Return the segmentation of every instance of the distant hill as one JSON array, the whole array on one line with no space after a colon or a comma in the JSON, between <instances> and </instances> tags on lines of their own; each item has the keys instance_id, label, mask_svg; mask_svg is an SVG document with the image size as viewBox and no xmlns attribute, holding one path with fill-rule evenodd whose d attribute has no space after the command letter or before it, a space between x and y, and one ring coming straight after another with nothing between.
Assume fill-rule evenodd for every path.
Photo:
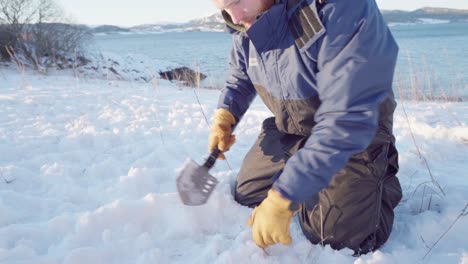
<instances>
[{"instance_id":1,"label":"distant hill","mask_svg":"<svg viewBox=\"0 0 468 264\"><path fill-rule=\"evenodd\" d=\"M129 28L134 31L224 31L224 25L223 20L220 14L216 13L207 17L191 20L185 23L175 23L153 24L141 25Z\"/></svg>"},{"instance_id":2,"label":"distant hill","mask_svg":"<svg viewBox=\"0 0 468 264\"><path fill-rule=\"evenodd\" d=\"M107 25L102 25L92 28L91 31L93 33L112 33L127 32L131 32L131 30L127 28L117 27L119 26Z\"/></svg>"},{"instance_id":3,"label":"distant hill","mask_svg":"<svg viewBox=\"0 0 468 264\"><path fill-rule=\"evenodd\" d=\"M221 15L220 13L215 13L210 16L199 19L195 19L188 22L187 24L189 24L192 28L201 30L205 29L220 30L218 31L224 30L224 20Z\"/></svg>"},{"instance_id":4,"label":"distant hill","mask_svg":"<svg viewBox=\"0 0 468 264\"><path fill-rule=\"evenodd\" d=\"M391 11L387 10L383 10L382 13L387 23L421 23L425 22L429 20L436 20L448 22L453 22L468 21L468 10L453 9L445 8L433 8L425 7L417 10L408 12L409 11L393 10Z\"/></svg>"},{"instance_id":5,"label":"distant hill","mask_svg":"<svg viewBox=\"0 0 468 264\"><path fill-rule=\"evenodd\" d=\"M224 22L220 13L216 13L212 15L198 19L191 20L185 23L161 23L140 25L128 28L121 28L113 26L101 26L93 29L93 33L137 32L176 32L199 31L224 31ZM426 7L412 11L390 10L382 10L383 17L389 24L412 23L443 23L464 22L468 22L468 10L441 8L432 8Z\"/></svg>"}]
</instances>

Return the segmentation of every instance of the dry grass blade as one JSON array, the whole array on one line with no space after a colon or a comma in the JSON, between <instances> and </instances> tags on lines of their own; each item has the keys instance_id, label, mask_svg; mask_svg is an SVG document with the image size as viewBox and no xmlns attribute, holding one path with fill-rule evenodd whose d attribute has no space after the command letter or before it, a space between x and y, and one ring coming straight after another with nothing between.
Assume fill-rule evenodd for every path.
<instances>
[{"instance_id":1,"label":"dry grass blade","mask_svg":"<svg viewBox=\"0 0 468 264\"><path fill-rule=\"evenodd\" d=\"M421 158L424 160L424 161L427 169L429 173L433 183L442 193L445 196L446 195L443 189L435 178L431 171L428 163L426 158L424 157Z\"/></svg>"},{"instance_id":2,"label":"dry grass blade","mask_svg":"<svg viewBox=\"0 0 468 264\"><path fill-rule=\"evenodd\" d=\"M426 190L426 185L424 185L423 192L421 198L421 202L419 212L420 214L422 211L424 202L424 198Z\"/></svg>"},{"instance_id":3,"label":"dry grass blade","mask_svg":"<svg viewBox=\"0 0 468 264\"><path fill-rule=\"evenodd\" d=\"M271 256L270 255L266 250L265 248L262 248L262 250L267 256Z\"/></svg>"},{"instance_id":4,"label":"dry grass blade","mask_svg":"<svg viewBox=\"0 0 468 264\"><path fill-rule=\"evenodd\" d=\"M438 182L435 178L435 176L433 175L428 163L427 159L423 156L417 143L412 129L411 124L404 105L402 102L401 104L408 126L410 131L411 137L412 135L413 142L417 150L419 156L424 162L429 174L431 178L432 183L439 189L444 196L446 195L444 191Z\"/></svg>"},{"instance_id":5,"label":"dry grass blade","mask_svg":"<svg viewBox=\"0 0 468 264\"><path fill-rule=\"evenodd\" d=\"M425 186L427 184L433 182L431 181L426 181L424 182L423 182L419 184L416 187L411 196L411 198L413 198L417 191L421 186Z\"/></svg>"},{"instance_id":6,"label":"dry grass blade","mask_svg":"<svg viewBox=\"0 0 468 264\"><path fill-rule=\"evenodd\" d=\"M162 131L163 129L162 122L158 112L156 109L155 113L156 117L156 121L158 124L158 130L161 141L166 148L168 148L167 147L164 136ZM157 101L160 94L160 92L157 79L156 78L154 75L150 74L151 78L150 82L155 91L155 101Z\"/></svg>"},{"instance_id":7,"label":"dry grass blade","mask_svg":"<svg viewBox=\"0 0 468 264\"><path fill-rule=\"evenodd\" d=\"M464 216L468 215L468 203L467 203L462 211L458 216L452 223L449 227L437 240L429 249L427 253L424 255L423 259L427 256L438 243L451 229L460 218Z\"/></svg>"},{"instance_id":8,"label":"dry grass blade","mask_svg":"<svg viewBox=\"0 0 468 264\"><path fill-rule=\"evenodd\" d=\"M193 90L198 104L200 108L200 110L204 118L208 128L210 128L211 127L208 120L207 115L206 115L203 107L196 89ZM201 79L199 71L198 70L197 79L197 89L200 89L201 87ZM230 171L231 170L232 172L232 169L226 157L225 161Z\"/></svg>"},{"instance_id":9,"label":"dry grass blade","mask_svg":"<svg viewBox=\"0 0 468 264\"><path fill-rule=\"evenodd\" d=\"M208 127L210 127L210 126L209 122L202 105L196 90L195 89L193 90L198 104L200 106L200 110L203 116Z\"/></svg>"},{"instance_id":10,"label":"dry grass blade","mask_svg":"<svg viewBox=\"0 0 468 264\"><path fill-rule=\"evenodd\" d=\"M418 146L416 142L416 140L414 134L412 130L411 124L409 120L409 118L407 114L406 109L403 103L401 103L403 112L404 112L405 117L408 124L408 125L412 139L417 151L420 158L422 158L422 155Z\"/></svg>"},{"instance_id":11,"label":"dry grass blade","mask_svg":"<svg viewBox=\"0 0 468 264\"><path fill-rule=\"evenodd\" d=\"M421 239L426 248L430 249L430 247L426 242L422 236L420 236Z\"/></svg>"},{"instance_id":12,"label":"dry grass blade","mask_svg":"<svg viewBox=\"0 0 468 264\"><path fill-rule=\"evenodd\" d=\"M397 68L396 74L397 90L400 101L412 100L415 101L432 101L455 102L467 101L467 97L463 92L467 86L462 74L458 71L455 71L450 77L450 84L444 84L440 78L437 70L427 60L425 55L422 54L421 63L414 63L413 59L417 59L417 55L412 57L408 49L404 49L405 53L409 76L404 81L404 86L400 74ZM446 53L447 60L450 68L453 64ZM442 85L447 86L447 89L441 89Z\"/></svg>"},{"instance_id":13,"label":"dry grass blade","mask_svg":"<svg viewBox=\"0 0 468 264\"><path fill-rule=\"evenodd\" d=\"M13 59L17 67L19 72L23 73L25 69L25 68L24 64L23 64L16 54L15 50L10 46L11 47L6 47L6 50L10 57L11 58Z\"/></svg>"}]
</instances>

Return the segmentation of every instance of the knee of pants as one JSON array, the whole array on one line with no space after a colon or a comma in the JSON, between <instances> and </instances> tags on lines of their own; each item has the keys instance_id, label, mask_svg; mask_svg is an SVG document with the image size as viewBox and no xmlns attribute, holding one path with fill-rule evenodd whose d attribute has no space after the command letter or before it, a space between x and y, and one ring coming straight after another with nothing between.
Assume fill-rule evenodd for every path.
<instances>
[{"instance_id":1,"label":"knee of pants","mask_svg":"<svg viewBox=\"0 0 468 264\"><path fill-rule=\"evenodd\" d=\"M339 208L334 206L326 208L318 206L315 213L313 212L304 212L300 220L304 235L313 243L321 243L330 245L335 249L341 249L345 247L353 249L358 247L373 231L375 227L370 221L369 217L364 217L345 215L346 213Z\"/></svg>"},{"instance_id":2,"label":"knee of pants","mask_svg":"<svg viewBox=\"0 0 468 264\"><path fill-rule=\"evenodd\" d=\"M254 207L260 204L267 196L268 190L270 190L274 182L279 176L283 169L281 169L275 173L272 176L268 175L274 172L268 172L263 175L255 177L249 177L248 180L241 182L236 181L235 189L233 190L234 198L238 203L245 206ZM246 177L241 177L244 179Z\"/></svg>"},{"instance_id":3,"label":"knee of pants","mask_svg":"<svg viewBox=\"0 0 468 264\"><path fill-rule=\"evenodd\" d=\"M355 250L357 252L364 253L375 250L386 242L392 230L394 216L393 207L390 201L382 200L380 211L377 203L369 203L363 206L359 206L354 204L349 207L335 204L322 195L319 202L318 198L309 204L305 204L299 215L301 227L304 234L312 243L317 244L321 243L328 244L335 249L341 249L345 247Z\"/></svg>"},{"instance_id":4,"label":"knee of pants","mask_svg":"<svg viewBox=\"0 0 468 264\"><path fill-rule=\"evenodd\" d=\"M236 187L234 191L234 200L240 204L245 206L252 207L258 206L267 196L267 193L270 188L270 186L269 185L259 186L255 186L255 184L245 184L241 186L239 186L236 182Z\"/></svg>"}]
</instances>

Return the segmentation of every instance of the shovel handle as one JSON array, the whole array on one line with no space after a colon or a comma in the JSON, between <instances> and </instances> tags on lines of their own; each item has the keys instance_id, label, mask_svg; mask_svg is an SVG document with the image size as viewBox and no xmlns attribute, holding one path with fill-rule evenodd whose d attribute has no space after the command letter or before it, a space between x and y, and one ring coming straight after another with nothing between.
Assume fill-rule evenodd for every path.
<instances>
[{"instance_id":1,"label":"shovel handle","mask_svg":"<svg viewBox=\"0 0 468 264\"><path fill-rule=\"evenodd\" d=\"M223 152L219 150L217 146L216 145L214 149L210 154L210 155L206 161L203 166L207 168L207 169L211 169L214 165L218 157L218 156ZM237 125L237 124L232 126L232 131L234 131Z\"/></svg>"},{"instance_id":2,"label":"shovel handle","mask_svg":"<svg viewBox=\"0 0 468 264\"><path fill-rule=\"evenodd\" d=\"M216 147L215 148L211 153L207 160L206 161L203 166L207 168L207 169L211 169L214 165L219 155L219 154L223 153Z\"/></svg>"}]
</instances>

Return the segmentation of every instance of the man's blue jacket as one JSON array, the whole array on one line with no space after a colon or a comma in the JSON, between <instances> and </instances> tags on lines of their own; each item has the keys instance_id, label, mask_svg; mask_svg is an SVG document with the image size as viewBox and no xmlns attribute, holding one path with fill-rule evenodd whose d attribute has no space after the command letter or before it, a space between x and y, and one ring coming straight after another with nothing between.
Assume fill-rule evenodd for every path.
<instances>
[{"instance_id":1,"label":"man's blue jacket","mask_svg":"<svg viewBox=\"0 0 468 264\"><path fill-rule=\"evenodd\" d=\"M227 13L223 13L232 34L233 46L230 56L230 73L219 101L219 107L231 111L237 120L241 119L257 93L274 115L277 127L283 133L308 136L304 146L290 158L273 186L285 197L297 203L301 203L310 198L328 185L333 175L344 167L351 155L364 151L370 144L378 129L392 136L393 112L396 105L393 97L392 83L398 48L374 0L331 0L322 4L314 0L279 0L246 31L232 24Z\"/></svg>"}]
</instances>

